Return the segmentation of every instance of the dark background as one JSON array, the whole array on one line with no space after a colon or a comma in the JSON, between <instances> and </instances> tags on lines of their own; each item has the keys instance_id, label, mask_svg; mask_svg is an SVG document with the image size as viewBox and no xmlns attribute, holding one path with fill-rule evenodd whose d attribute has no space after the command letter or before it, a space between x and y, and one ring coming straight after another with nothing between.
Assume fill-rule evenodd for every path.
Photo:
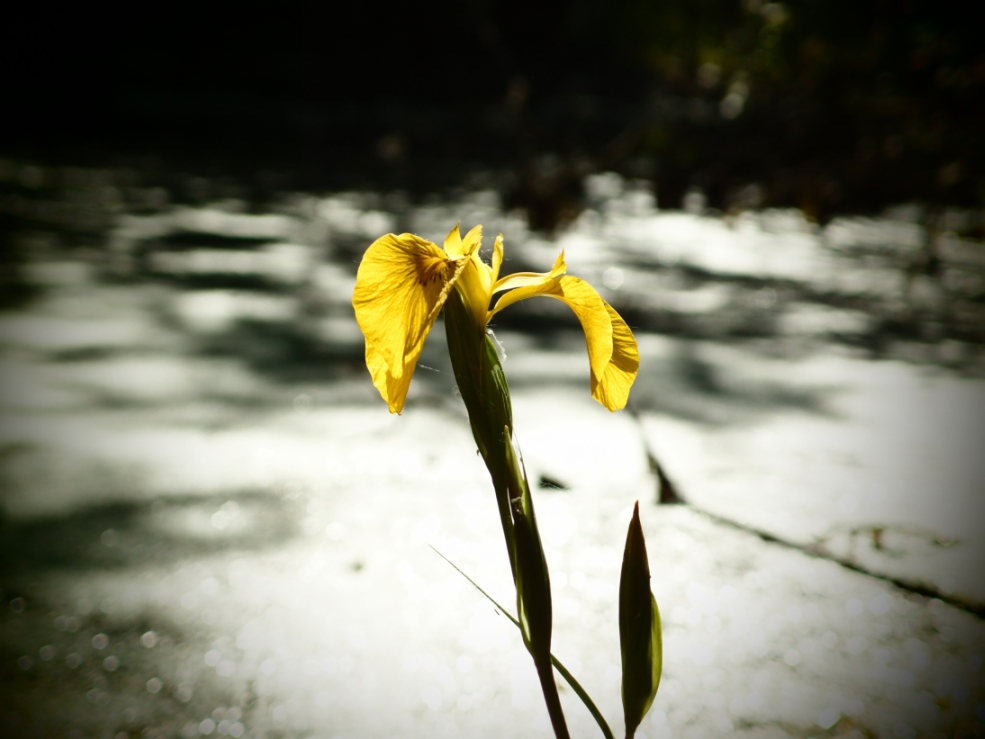
<instances>
[{"instance_id":1,"label":"dark background","mask_svg":"<svg viewBox=\"0 0 985 739\"><path fill-rule=\"evenodd\" d=\"M653 181L661 206L678 207L688 188L701 187L713 208L795 206L821 221L836 212L874 212L895 202L978 207L985 199L981 134L985 126L985 54L972 2L807 0L783 4L733 0L484 0L390 3L369 0L351 3L239 3L224 14L201 7L134 6L127 12L83 6L7 11L2 49L5 100L0 155L39 162L220 172L243 179L258 197L274 188L399 187L417 195L486 174L514 206L527 207L534 228L552 228L577 210L581 177L590 170L611 170ZM742 92L741 112L731 119L721 113L729 90Z\"/></svg>"}]
</instances>

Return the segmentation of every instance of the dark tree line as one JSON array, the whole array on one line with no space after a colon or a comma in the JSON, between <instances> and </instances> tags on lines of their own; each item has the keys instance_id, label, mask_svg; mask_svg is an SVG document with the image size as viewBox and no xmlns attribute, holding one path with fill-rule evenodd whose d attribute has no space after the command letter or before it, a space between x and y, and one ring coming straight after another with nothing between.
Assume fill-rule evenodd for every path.
<instances>
[{"instance_id":1,"label":"dark tree line","mask_svg":"<svg viewBox=\"0 0 985 739\"><path fill-rule=\"evenodd\" d=\"M63 161L145 156L244 173L264 168L292 171L300 186L381 186L423 191L482 168L519 173L504 185L513 201L535 209L548 227L579 197L578 183L584 171L607 168L654 181L662 205L677 205L688 188L702 188L713 206L796 205L821 218L838 210L874 210L901 201L978 206L985 200L981 130L985 130L985 52L970 2L803 0L781 4L752 0L555 0L439 0L428 3L241 3L231 15L147 7L128 18L108 9L79 6L68 12L26 8L11 13L5 26L2 155Z\"/></svg>"}]
</instances>

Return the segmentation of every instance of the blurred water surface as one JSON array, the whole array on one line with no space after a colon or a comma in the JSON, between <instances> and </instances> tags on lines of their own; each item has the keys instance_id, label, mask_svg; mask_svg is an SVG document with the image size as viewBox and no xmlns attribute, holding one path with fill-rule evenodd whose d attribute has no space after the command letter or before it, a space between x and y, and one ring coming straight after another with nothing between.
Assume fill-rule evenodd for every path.
<instances>
[{"instance_id":1,"label":"blurred water surface","mask_svg":"<svg viewBox=\"0 0 985 739\"><path fill-rule=\"evenodd\" d=\"M433 542L509 605L510 582L485 471L476 457L438 324L428 340L402 418L390 417L368 379L350 301L360 254L380 234L409 231L440 243L454 222L505 235L505 272L548 269L563 248L570 272L591 281L635 330L644 359L630 414L608 415L589 400L584 344L574 317L557 301L526 301L497 316L528 466L543 485L536 498L556 584L558 649L613 722L620 716L614 606L620 549L633 499L652 502L656 486L646 455L656 455L690 505L644 509L657 596L666 619L666 681L643 731L649 736L978 736L985 731L982 557L985 330L985 248L972 237L982 212L898 206L877 217L839 216L820 226L795 209L711 211L695 196L680 210L661 209L649 183L606 172L585 177L583 207L555 234L531 230L526 212L504 208L501 192L486 182L421 198L401 191L304 192L277 190L257 201L234 179L152 175L138 170L61 168L4 160L0 165L4 305L0 318L0 477L2 481L0 721L10 736L547 736L550 732L518 634L423 545ZM873 572L872 578L724 526L722 518ZM575 736L595 736L592 722L565 693Z\"/></svg>"}]
</instances>

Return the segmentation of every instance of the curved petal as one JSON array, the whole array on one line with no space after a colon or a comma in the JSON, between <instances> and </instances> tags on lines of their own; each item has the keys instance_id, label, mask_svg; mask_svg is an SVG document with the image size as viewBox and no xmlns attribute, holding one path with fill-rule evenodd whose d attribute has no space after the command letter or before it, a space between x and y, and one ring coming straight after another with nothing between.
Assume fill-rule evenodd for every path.
<instances>
[{"instance_id":1,"label":"curved petal","mask_svg":"<svg viewBox=\"0 0 985 739\"><path fill-rule=\"evenodd\" d=\"M609 304L605 303L612 325L612 356L603 373L598 377L593 371L591 384L592 396L612 412L624 408L628 400L629 392L638 372L640 361L637 345L631 330L619 314Z\"/></svg>"},{"instance_id":2,"label":"curved petal","mask_svg":"<svg viewBox=\"0 0 985 739\"><path fill-rule=\"evenodd\" d=\"M462 240L463 254L477 254L478 250L481 245L482 235L482 225L476 225L470 230Z\"/></svg>"},{"instance_id":3,"label":"curved petal","mask_svg":"<svg viewBox=\"0 0 985 739\"><path fill-rule=\"evenodd\" d=\"M513 273L506 277L495 281L492 289L493 293L505 290L544 284L566 273L565 253L561 250L550 272L546 273L524 272ZM496 309L493 313L500 311L498 304Z\"/></svg>"},{"instance_id":4,"label":"curved petal","mask_svg":"<svg viewBox=\"0 0 985 739\"><path fill-rule=\"evenodd\" d=\"M579 319L585 334L590 366L594 377L603 377L613 353L613 325L608 306L591 285L576 277L564 275L554 278L547 275L540 275L542 282L513 289L500 298L490 316L520 300L540 295L561 300L571 308ZM558 261L563 261L563 254Z\"/></svg>"},{"instance_id":5,"label":"curved petal","mask_svg":"<svg viewBox=\"0 0 985 739\"><path fill-rule=\"evenodd\" d=\"M391 412L400 412L414 369L425 339L450 291L467 260L453 261L434 244L411 234L389 234L380 238L368 248L359 266L353 300L356 319L366 339L367 363L375 384L390 407Z\"/></svg>"},{"instance_id":6,"label":"curved petal","mask_svg":"<svg viewBox=\"0 0 985 739\"><path fill-rule=\"evenodd\" d=\"M397 378L389 371L389 367L378 352L367 341L365 353L366 363L374 385L388 404L390 413L401 413L404 404L417 360L423 347L423 341L416 351L412 352L404 364L401 375Z\"/></svg>"},{"instance_id":7,"label":"curved petal","mask_svg":"<svg viewBox=\"0 0 985 739\"><path fill-rule=\"evenodd\" d=\"M460 234L460 221L451 230L445 240L443 246L445 251L449 257L456 259L468 255L470 256L476 253L481 245L482 235L482 225L475 225L463 238Z\"/></svg>"}]
</instances>

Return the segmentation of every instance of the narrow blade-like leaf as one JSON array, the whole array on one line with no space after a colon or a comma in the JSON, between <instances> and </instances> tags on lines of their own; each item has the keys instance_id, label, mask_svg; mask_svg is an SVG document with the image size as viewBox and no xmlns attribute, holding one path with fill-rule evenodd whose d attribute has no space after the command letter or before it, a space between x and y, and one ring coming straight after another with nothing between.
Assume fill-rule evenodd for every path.
<instances>
[{"instance_id":1,"label":"narrow blade-like leaf","mask_svg":"<svg viewBox=\"0 0 985 739\"><path fill-rule=\"evenodd\" d=\"M578 696L597 723L605 739L615 739L612 731L601 712L581 685L565 666L551 653L551 663L558 671ZM443 559L479 591L498 611L504 615L522 632L520 622L467 574L433 546L429 545L435 553Z\"/></svg>"}]
</instances>

